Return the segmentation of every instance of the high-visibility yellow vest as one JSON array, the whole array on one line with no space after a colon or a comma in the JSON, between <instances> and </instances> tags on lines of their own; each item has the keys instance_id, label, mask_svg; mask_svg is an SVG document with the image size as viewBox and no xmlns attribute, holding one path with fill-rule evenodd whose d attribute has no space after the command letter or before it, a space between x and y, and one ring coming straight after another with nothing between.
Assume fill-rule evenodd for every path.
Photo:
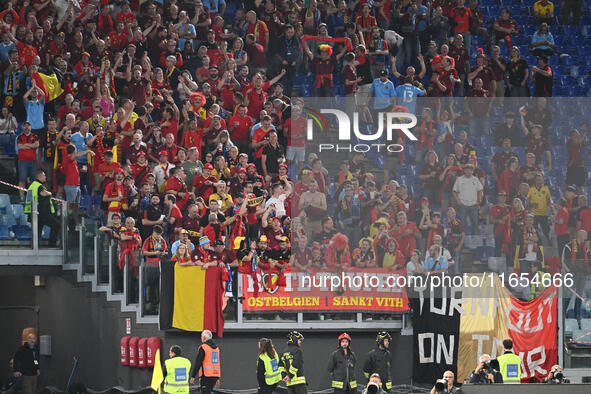
<instances>
[{"instance_id":1,"label":"high-visibility yellow vest","mask_svg":"<svg viewBox=\"0 0 591 394\"><path fill-rule=\"evenodd\" d=\"M497 357L500 367L500 371L502 375L503 379L503 383L508 384L521 384L521 358L513 353L507 353Z\"/></svg>"},{"instance_id":2,"label":"high-visibility yellow vest","mask_svg":"<svg viewBox=\"0 0 591 394\"><path fill-rule=\"evenodd\" d=\"M24 213L32 213L32 204L34 200L38 205L38 190L42 185L39 181L35 180L31 184L28 189L27 192L24 210ZM50 198L50 210L52 214L55 213L55 210L52 202Z\"/></svg>"},{"instance_id":3,"label":"high-visibility yellow vest","mask_svg":"<svg viewBox=\"0 0 591 394\"><path fill-rule=\"evenodd\" d=\"M187 358L176 356L165 361L165 365L167 373L164 382L164 390L166 393L177 394L185 394L189 393L189 376L191 368L191 363Z\"/></svg>"},{"instance_id":4,"label":"high-visibility yellow vest","mask_svg":"<svg viewBox=\"0 0 591 394\"><path fill-rule=\"evenodd\" d=\"M265 353L264 353L259 356L259 359L264 363L265 371L265 383L270 386L274 385L282 380L281 373L279 366L279 361L277 357L272 358Z\"/></svg>"}]
</instances>

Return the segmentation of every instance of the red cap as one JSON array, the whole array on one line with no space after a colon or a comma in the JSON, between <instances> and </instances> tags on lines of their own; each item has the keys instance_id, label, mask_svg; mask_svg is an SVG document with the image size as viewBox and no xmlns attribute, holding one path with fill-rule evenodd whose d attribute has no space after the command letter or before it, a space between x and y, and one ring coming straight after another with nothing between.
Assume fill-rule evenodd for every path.
<instances>
[{"instance_id":1,"label":"red cap","mask_svg":"<svg viewBox=\"0 0 591 394\"><path fill-rule=\"evenodd\" d=\"M86 56L90 58L91 57L89 53L87 52L82 52L81 56Z\"/></svg>"},{"instance_id":2,"label":"red cap","mask_svg":"<svg viewBox=\"0 0 591 394\"><path fill-rule=\"evenodd\" d=\"M250 167L255 168L256 168L256 165L253 163L249 163L247 166L247 168L252 168Z\"/></svg>"},{"instance_id":3,"label":"red cap","mask_svg":"<svg viewBox=\"0 0 591 394\"><path fill-rule=\"evenodd\" d=\"M287 164L284 163L280 163L278 167L285 167L287 169L288 168Z\"/></svg>"},{"instance_id":4,"label":"red cap","mask_svg":"<svg viewBox=\"0 0 591 394\"><path fill-rule=\"evenodd\" d=\"M144 156L147 154L143 151L141 151L137 153L137 156Z\"/></svg>"},{"instance_id":5,"label":"red cap","mask_svg":"<svg viewBox=\"0 0 591 394\"><path fill-rule=\"evenodd\" d=\"M511 139L507 138L506 137L503 141L504 144L506 142L511 143Z\"/></svg>"},{"instance_id":6,"label":"red cap","mask_svg":"<svg viewBox=\"0 0 591 394\"><path fill-rule=\"evenodd\" d=\"M281 222L281 220L278 216L274 216L272 219L272 221L276 221Z\"/></svg>"},{"instance_id":7,"label":"red cap","mask_svg":"<svg viewBox=\"0 0 591 394\"><path fill-rule=\"evenodd\" d=\"M212 170L214 169L212 165L210 163L206 163L203 167L205 169Z\"/></svg>"},{"instance_id":8,"label":"red cap","mask_svg":"<svg viewBox=\"0 0 591 394\"><path fill-rule=\"evenodd\" d=\"M167 150L162 150L159 152L159 156L169 156L169 154Z\"/></svg>"},{"instance_id":9,"label":"red cap","mask_svg":"<svg viewBox=\"0 0 591 394\"><path fill-rule=\"evenodd\" d=\"M241 167L237 169L237 173L245 173L247 172L246 169L247 168Z\"/></svg>"},{"instance_id":10,"label":"red cap","mask_svg":"<svg viewBox=\"0 0 591 394\"><path fill-rule=\"evenodd\" d=\"M125 174L124 170L121 168L119 168L115 170L115 174L120 174L118 173Z\"/></svg>"}]
</instances>

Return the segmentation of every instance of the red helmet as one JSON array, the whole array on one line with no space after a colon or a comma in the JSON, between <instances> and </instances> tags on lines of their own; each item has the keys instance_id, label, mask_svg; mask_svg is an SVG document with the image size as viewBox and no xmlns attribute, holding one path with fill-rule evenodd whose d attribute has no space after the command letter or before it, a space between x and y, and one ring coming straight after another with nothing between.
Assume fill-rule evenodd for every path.
<instances>
[{"instance_id":1,"label":"red helmet","mask_svg":"<svg viewBox=\"0 0 591 394\"><path fill-rule=\"evenodd\" d=\"M339 347L342 339L347 339L349 343L350 346L352 341L352 340L349 334L345 333L342 333L338 338L338 343Z\"/></svg>"}]
</instances>

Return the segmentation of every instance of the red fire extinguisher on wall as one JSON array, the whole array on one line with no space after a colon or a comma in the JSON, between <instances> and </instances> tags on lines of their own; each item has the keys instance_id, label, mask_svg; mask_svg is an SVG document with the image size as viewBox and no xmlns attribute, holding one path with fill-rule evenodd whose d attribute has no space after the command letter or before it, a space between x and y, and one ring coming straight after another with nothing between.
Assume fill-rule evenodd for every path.
<instances>
[{"instance_id":1,"label":"red fire extinguisher on wall","mask_svg":"<svg viewBox=\"0 0 591 394\"><path fill-rule=\"evenodd\" d=\"M139 364L137 364L138 356L138 344L139 338L137 337L132 337L129 341L129 366L131 367L135 367Z\"/></svg>"},{"instance_id":2,"label":"red fire extinguisher on wall","mask_svg":"<svg viewBox=\"0 0 591 394\"><path fill-rule=\"evenodd\" d=\"M146 354L146 363L147 367L153 367L154 365L154 360L156 353L157 350L160 349L161 343L160 338L154 337L152 337L147 339ZM161 358L163 361L166 357L167 356L161 354Z\"/></svg>"},{"instance_id":3,"label":"red fire extinguisher on wall","mask_svg":"<svg viewBox=\"0 0 591 394\"><path fill-rule=\"evenodd\" d=\"M143 368L147 367L147 362L146 364L147 358L147 338L140 338L138 342L138 356L137 365L139 368Z\"/></svg>"},{"instance_id":4,"label":"red fire extinguisher on wall","mask_svg":"<svg viewBox=\"0 0 591 394\"><path fill-rule=\"evenodd\" d=\"M126 336L121 339L120 347L121 359L121 365L125 366L129 365L129 342L131 337L130 336Z\"/></svg>"}]
</instances>

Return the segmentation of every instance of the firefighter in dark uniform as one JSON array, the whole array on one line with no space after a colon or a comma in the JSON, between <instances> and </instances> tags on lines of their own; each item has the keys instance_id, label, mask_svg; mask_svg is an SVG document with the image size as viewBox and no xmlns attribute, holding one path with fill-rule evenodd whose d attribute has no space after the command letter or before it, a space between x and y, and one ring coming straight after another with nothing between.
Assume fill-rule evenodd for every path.
<instances>
[{"instance_id":1,"label":"firefighter in dark uniform","mask_svg":"<svg viewBox=\"0 0 591 394\"><path fill-rule=\"evenodd\" d=\"M389 345L392 338L388 332L382 331L378 333L376 338L377 346L367 354L363 369L366 379L369 379L373 373L377 373L380 375L383 389L389 393L392 387L391 370L390 366L391 354L389 351Z\"/></svg>"},{"instance_id":2,"label":"firefighter in dark uniform","mask_svg":"<svg viewBox=\"0 0 591 394\"><path fill-rule=\"evenodd\" d=\"M304 375L304 369L303 352L301 347L304 337L302 334L296 331L291 331L287 337L287 348L281 357L281 362L289 380L286 383L288 394L307 394L307 386L306 379Z\"/></svg>"},{"instance_id":3,"label":"firefighter in dark uniform","mask_svg":"<svg viewBox=\"0 0 591 394\"><path fill-rule=\"evenodd\" d=\"M351 338L348 333L343 333L338 338L338 347L330 356L328 367L328 371L332 377L332 385L335 394L352 394L357 392L357 384L355 376L356 358L350 347L351 343Z\"/></svg>"}]
</instances>

